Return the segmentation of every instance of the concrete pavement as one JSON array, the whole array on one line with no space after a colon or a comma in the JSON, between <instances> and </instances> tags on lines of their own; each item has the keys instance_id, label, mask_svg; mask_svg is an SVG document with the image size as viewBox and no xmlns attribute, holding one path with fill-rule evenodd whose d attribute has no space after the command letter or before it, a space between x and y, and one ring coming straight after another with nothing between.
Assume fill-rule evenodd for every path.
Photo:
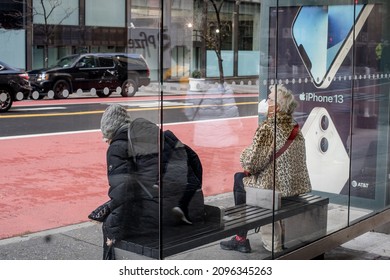
<instances>
[{"instance_id":1,"label":"concrete pavement","mask_svg":"<svg viewBox=\"0 0 390 280\"><path fill-rule=\"evenodd\" d=\"M0 240L0 260L100 260L102 256L102 242L101 225L90 222L74 225L7 239ZM390 260L390 236L386 234L374 232L370 232L350 241L337 248L330 251L325 254L325 260ZM253 252L249 254L221 250L218 243L214 243L167 258L185 260L193 259L208 260L237 259L241 260L256 259L267 254L261 247L252 233L249 237L251 241ZM147 259L146 257L132 254L133 258L138 260Z\"/></svg>"}]
</instances>

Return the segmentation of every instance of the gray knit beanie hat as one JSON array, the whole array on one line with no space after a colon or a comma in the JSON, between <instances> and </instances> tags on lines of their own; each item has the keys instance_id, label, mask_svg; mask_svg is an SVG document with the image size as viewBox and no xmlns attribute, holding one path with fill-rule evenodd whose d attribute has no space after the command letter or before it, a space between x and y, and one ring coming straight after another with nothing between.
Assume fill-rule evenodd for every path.
<instances>
[{"instance_id":1,"label":"gray knit beanie hat","mask_svg":"<svg viewBox=\"0 0 390 280\"><path fill-rule=\"evenodd\" d=\"M107 139L112 139L116 131L122 126L131 122L130 116L128 114L125 108L122 106L118 104L111 104L105 111L102 116L101 121L101 130L104 138Z\"/></svg>"}]
</instances>

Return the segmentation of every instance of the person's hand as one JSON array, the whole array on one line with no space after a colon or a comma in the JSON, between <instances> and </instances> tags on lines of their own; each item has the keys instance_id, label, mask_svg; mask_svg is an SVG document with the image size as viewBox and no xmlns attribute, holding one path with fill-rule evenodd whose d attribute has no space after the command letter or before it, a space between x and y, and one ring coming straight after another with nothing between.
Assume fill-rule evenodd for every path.
<instances>
[{"instance_id":1,"label":"person's hand","mask_svg":"<svg viewBox=\"0 0 390 280\"><path fill-rule=\"evenodd\" d=\"M113 239L114 240L107 238L106 245L110 247L115 243L115 240Z\"/></svg>"}]
</instances>

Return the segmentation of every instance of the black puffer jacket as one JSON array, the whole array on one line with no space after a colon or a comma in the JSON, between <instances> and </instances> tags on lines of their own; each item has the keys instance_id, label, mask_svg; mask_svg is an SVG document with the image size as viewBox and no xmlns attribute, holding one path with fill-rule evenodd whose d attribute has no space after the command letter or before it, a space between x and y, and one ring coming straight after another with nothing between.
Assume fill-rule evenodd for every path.
<instances>
[{"instance_id":1,"label":"black puffer jacket","mask_svg":"<svg viewBox=\"0 0 390 280\"><path fill-rule=\"evenodd\" d=\"M110 208L111 212L103 224L104 230L108 238L117 240L126 239L131 239L131 236L147 236L152 239L158 239L160 219L162 223L161 227L174 226L178 223L171 213L171 209L177 205L184 191L188 186L188 178L191 182L195 182L188 173L188 160L186 146L182 143L170 132L175 138L174 145L164 145L165 155L168 149L169 158L162 160L164 166L162 180L163 184L159 184L159 147L158 142L160 130L157 125L145 119L139 118L131 122L129 135L128 133L128 125L119 128L112 140L107 152L107 161L109 186ZM196 211L192 213L194 221L200 221L203 217L203 195L200 188L198 195ZM194 184L196 189L201 187L201 166L199 161L200 169L196 171L196 175L200 177ZM131 144L128 140L130 134Z\"/></svg>"},{"instance_id":2,"label":"black puffer jacket","mask_svg":"<svg viewBox=\"0 0 390 280\"><path fill-rule=\"evenodd\" d=\"M158 189L154 186L158 179L158 157L156 153L158 148L157 143L157 139L149 139L155 143L150 155L143 155L141 159L137 162L137 166L142 165L142 168L136 168L134 162L129 158L128 145L128 127L127 125L117 130L111 142L107 152L107 167L109 186L110 208L111 212L105 221L103 226L109 239L119 240L133 234L151 234L158 229ZM152 207L144 208L145 201L149 201ZM146 189L147 187L148 192L147 194L141 186L140 181Z\"/></svg>"}]
</instances>

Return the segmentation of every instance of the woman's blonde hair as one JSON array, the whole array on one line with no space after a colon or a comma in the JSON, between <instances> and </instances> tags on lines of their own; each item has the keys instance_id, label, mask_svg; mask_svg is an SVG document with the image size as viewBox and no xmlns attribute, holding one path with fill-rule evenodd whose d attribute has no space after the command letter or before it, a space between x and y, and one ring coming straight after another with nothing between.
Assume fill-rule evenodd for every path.
<instances>
[{"instance_id":1,"label":"woman's blonde hair","mask_svg":"<svg viewBox=\"0 0 390 280\"><path fill-rule=\"evenodd\" d=\"M288 114L292 114L298 106L298 102L296 101L294 96L291 90L287 89L284 85L280 84L277 85L272 85L270 88L271 91L275 90L275 94L277 101L278 108L280 112L283 112Z\"/></svg>"}]
</instances>

